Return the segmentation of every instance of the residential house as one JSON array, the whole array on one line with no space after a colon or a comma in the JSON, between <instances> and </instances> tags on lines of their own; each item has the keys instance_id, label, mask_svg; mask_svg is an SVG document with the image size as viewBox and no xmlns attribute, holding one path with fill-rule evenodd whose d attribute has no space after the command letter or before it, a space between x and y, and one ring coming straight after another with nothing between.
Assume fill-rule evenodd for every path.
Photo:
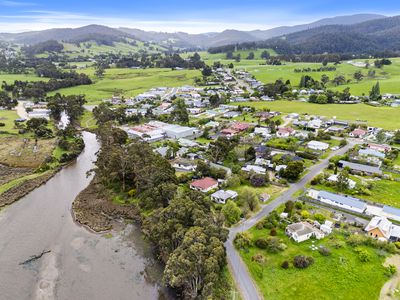
<instances>
[{"instance_id":1,"label":"residential house","mask_svg":"<svg viewBox=\"0 0 400 300\"><path fill-rule=\"evenodd\" d=\"M206 193L218 187L218 181L214 179L209 177L206 177L201 179L192 181L191 185L190 183L190 188L194 190L197 190L201 192Z\"/></svg>"},{"instance_id":2,"label":"residential house","mask_svg":"<svg viewBox=\"0 0 400 300\"><path fill-rule=\"evenodd\" d=\"M354 189L356 185L356 182L349 178L348 177L347 184L349 189ZM331 182L336 183L338 180L338 175L336 174L332 174L327 180Z\"/></svg>"},{"instance_id":3,"label":"residential house","mask_svg":"<svg viewBox=\"0 0 400 300\"><path fill-rule=\"evenodd\" d=\"M292 128L288 127L286 128L279 128L276 134L278 138L279 137L282 138L286 138L294 134L295 134L295 130Z\"/></svg>"},{"instance_id":4,"label":"residential house","mask_svg":"<svg viewBox=\"0 0 400 300\"><path fill-rule=\"evenodd\" d=\"M378 216L374 216L370 221L364 230L365 230L368 236L381 240L385 240L386 241L390 239L391 230L392 224L387 218Z\"/></svg>"},{"instance_id":5,"label":"residential house","mask_svg":"<svg viewBox=\"0 0 400 300\"><path fill-rule=\"evenodd\" d=\"M253 172L257 174L264 174L262 175L266 174L266 169L263 167L262 167L255 165L247 165L244 167L242 167L242 170L246 172Z\"/></svg>"},{"instance_id":6,"label":"residential house","mask_svg":"<svg viewBox=\"0 0 400 300\"><path fill-rule=\"evenodd\" d=\"M328 149L329 148L329 144L322 142L313 140L307 143L307 147L310 149L320 151L324 151Z\"/></svg>"},{"instance_id":7,"label":"residential house","mask_svg":"<svg viewBox=\"0 0 400 300\"><path fill-rule=\"evenodd\" d=\"M352 171L356 173L364 173L368 175L373 175L377 174L381 176L382 172L379 167L366 165L362 164L354 163L342 160L341 159L338 163L339 167L344 168L348 167Z\"/></svg>"},{"instance_id":8,"label":"residential house","mask_svg":"<svg viewBox=\"0 0 400 300\"><path fill-rule=\"evenodd\" d=\"M178 159L173 162L172 167L178 170L187 171L187 172L191 172L195 171L197 166L195 162L193 160L183 159Z\"/></svg>"},{"instance_id":9,"label":"residential house","mask_svg":"<svg viewBox=\"0 0 400 300\"><path fill-rule=\"evenodd\" d=\"M313 237L317 239L321 239L325 237L325 234L320 230L307 222L300 222L298 223L294 223L287 226L285 230L286 234L291 238L298 243L305 241Z\"/></svg>"},{"instance_id":10,"label":"residential house","mask_svg":"<svg viewBox=\"0 0 400 300\"><path fill-rule=\"evenodd\" d=\"M349 136L355 138L362 138L366 136L367 132L367 131L360 128L358 128L349 133Z\"/></svg>"},{"instance_id":11,"label":"residential house","mask_svg":"<svg viewBox=\"0 0 400 300\"><path fill-rule=\"evenodd\" d=\"M385 153L377 150L371 149L360 149L358 153L361 156L372 156L382 159L386 158L385 157Z\"/></svg>"},{"instance_id":12,"label":"residential house","mask_svg":"<svg viewBox=\"0 0 400 300\"><path fill-rule=\"evenodd\" d=\"M391 146L384 144L368 144L368 148L374 150L381 151L379 152L384 152L386 153L391 151Z\"/></svg>"},{"instance_id":13,"label":"residential house","mask_svg":"<svg viewBox=\"0 0 400 300\"><path fill-rule=\"evenodd\" d=\"M226 202L227 201L231 199L235 199L238 197L238 193L234 191L228 190L219 190L212 194L211 195L211 200L215 201L216 203L225 204Z\"/></svg>"}]
</instances>

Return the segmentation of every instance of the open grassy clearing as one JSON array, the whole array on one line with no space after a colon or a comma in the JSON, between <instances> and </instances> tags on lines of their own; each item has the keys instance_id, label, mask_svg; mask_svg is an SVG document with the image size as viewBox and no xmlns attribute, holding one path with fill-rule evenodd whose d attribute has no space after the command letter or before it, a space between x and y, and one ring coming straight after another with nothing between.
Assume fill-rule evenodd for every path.
<instances>
[{"instance_id":1,"label":"open grassy clearing","mask_svg":"<svg viewBox=\"0 0 400 300\"><path fill-rule=\"evenodd\" d=\"M274 254L269 253L252 245L247 251L241 250L240 253L252 276L266 299L378 299L381 288L388 278L385 274L383 264L385 257L379 256L376 249L365 246L360 246L370 254L372 260L362 263L353 248L345 244L345 237L337 231L321 240L310 240L299 244L288 238L282 229L278 229L278 237L289 247L284 251ZM282 262L286 260L291 262L296 255L306 255L314 258L314 263L306 269L297 269L292 265L286 270L281 267ZM269 236L270 230L252 228L249 232L254 240L261 237L265 238ZM331 256L322 256L319 252L309 249L312 244L316 246L323 245L331 250ZM266 258L266 262L263 268L251 258L257 254L263 254ZM337 242L342 243L342 247L337 249L332 246Z\"/></svg>"},{"instance_id":2,"label":"open grassy clearing","mask_svg":"<svg viewBox=\"0 0 400 300\"><path fill-rule=\"evenodd\" d=\"M159 69L154 69L137 70L129 69L107 69L103 79L96 79L94 84L86 86L80 86L63 89L53 92L53 94L57 92L67 95L76 94L84 94L89 102L97 102L110 97L114 94L121 94L127 97L131 97L144 92L151 88L158 87L176 87L184 85L194 85L194 78L201 75L200 71L194 70L183 70ZM92 67L82 71L93 77L94 70Z\"/></svg>"},{"instance_id":3,"label":"open grassy clearing","mask_svg":"<svg viewBox=\"0 0 400 300\"><path fill-rule=\"evenodd\" d=\"M12 134L16 134L18 133L18 129L15 128L14 120L18 119L19 117L15 110L0 110L0 123L4 123L6 125L2 127L0 127L0 132L7 132ZM1 138L1 134L0 136Z\"/></svg>"},{"instance_id":4,"label":"open grassy clearing","mask_svg":"<svg viewBox=\"0 0 400 300\"><path fill-rule=\"evenodd\" d=\"M0 82L1 84L4 80L7 84L11 84L14 83L15 80L26 81L48 81L48 78L45 78L39 77L35 74L34 73L26 74L8 74L0 73Z\"/></svg>"},{"instance_id":5,"label":"open grassy clearing","mask_svg":"<svg viewBox=\"0 0 400 300\"><path fill-rule=\"evenodd\" d=\"M330 117L337 117L337 119L352 121L366 121L368 125L380 127L390 130L395 130L400 128L399 116L400 114L400 109L388 107L375 107L363 104L343 105L345 104L331 104L323 105L304 102L292 101L275 101L273 102L247 102L237 103L233 105L247 106L254 107L259 110L268 109L272 111L278 111L284 113L294 113L316 115Z\"/></svg>"}]
</instances>

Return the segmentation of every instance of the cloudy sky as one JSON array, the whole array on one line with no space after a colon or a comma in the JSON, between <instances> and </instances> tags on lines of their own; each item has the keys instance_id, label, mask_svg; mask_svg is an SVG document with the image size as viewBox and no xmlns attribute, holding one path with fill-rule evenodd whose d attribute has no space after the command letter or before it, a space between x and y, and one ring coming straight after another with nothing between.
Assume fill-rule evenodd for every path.
<instances>
[{"instance_id":1,"label":"cloudy sky","mask_svg":"<svg viewBox=\"0 0 400 300\"><path fill-rule=\"evenodd\" d=\"M226 29L238 29L242 30L265 29L283 25L295 25L313 21L325 17L358 13L376 13L388 15L395 15L400 14L400 0L382 0L378 1L360 0L321 0L317 1L281 0L203 0L199 1L187 0L183 1L171 0L117 0L113 1L97 0L29 0L23 1L15 0L0 0L0 32L16 32L61 27L77 27L90 24L98 24L116 27L124 26L149 30L173 32L180 31L195 33L222 31Z\"/></svg>"}]
</instances>

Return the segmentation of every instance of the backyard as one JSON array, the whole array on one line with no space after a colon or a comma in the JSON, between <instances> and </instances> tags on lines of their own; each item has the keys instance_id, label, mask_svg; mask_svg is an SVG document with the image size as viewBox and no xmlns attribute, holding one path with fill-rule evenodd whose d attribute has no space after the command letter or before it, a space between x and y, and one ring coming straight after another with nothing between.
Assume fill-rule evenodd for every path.
<instances>
[{"instance_id":1,"label":"backyard","mask_svg":"<svg viewBox=\"0 0 400 300\"><path fill-rule=\"evenodd\" d=\"M266 299L378 299L382 286L389 278L385 273L385 269L382 264L388 254L384 251L375 249L370 246L359 246L355 248L346 243L346 235L338 230L321 240L309 240L301 243L297 243L286 236L283 229L277 229L277 237L287 246L286 250L276 253L272 253L252 245L246 250L240 250L240 254L261 291ZM298 255L310 256L315 260L308 268L302 269L295 268L291 262ZM270 236L272 230L264 228L260 229L253 227L249 232L252 241ZM356 251L363 251L369 254L369 261L363 263ZM317 250L321 246L330 250L330 255L324 256ZM261 255L265 257L265 263L259 263L256 259ZM289 266L286 270L281 266L284 261L289 261Z\"/></svg>"}]
</instances>

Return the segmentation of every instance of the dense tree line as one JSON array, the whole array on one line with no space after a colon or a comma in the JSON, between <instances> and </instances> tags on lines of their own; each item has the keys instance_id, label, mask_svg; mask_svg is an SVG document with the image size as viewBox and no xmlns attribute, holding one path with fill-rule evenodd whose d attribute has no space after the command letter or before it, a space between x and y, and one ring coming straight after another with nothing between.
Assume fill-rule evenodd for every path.
<instances>
[{"instance_id":1,"label":"dense tree line","mask_svg":"<svg viewBox=\"0 0 400 300\"><path fill-rule=\"evenodd\" d=\"M33 56L37 54L41 54L47 52L61 52L64 48L63 44L60 43L55 40L47 40L49 41L42 42L32 45L22 47L21 49L25 54L29 56Z\"/></svg>"},{"instance_id":2,"label":"dense tree line","mask_svg":"<svg viewBox=\"0 0 400 300\"><path fill-rule=\"evenodd\" d=\"M85 108L82 106L86 103L85 96L81 95L73 95L65 96L58 93L53 96L49 97L46 99L48 103L47 106L50 111L50 116L56 120L60 120L62 112L65 112L68 116L71 123L73 123L79 119L83 115Z\"/></svg>"},{"instance_id":3,"label":"dense tree line","mask_svg":"<svg viewBox=\"0 0 400 300\"><path fill-rule=\"evenodd\" d=\"M96 164L96 174L104 185L111 188L116 188L139 200L139 207L151 213L142 219L143 223L143 232L156 246L161 260L165 263L164 280L166 284L176 289L184 299L195 299L212 297L214 285L226 263L224 246L227 236L227 231L222 229L223 219L220 215L213 213L211 207L211 202L200 193L188 190L178 189L178 182L174 170L166 159L155 153L149 144L136 140L127 144L127 134L123 131L114 127L109 123L105 123L99 130L99 136L102 145Z\"/></svg>"},{"instance_id":4,"label":"dense tree line","mask_svg":"<svg viewBox=\"0 0 400 300\"><path fill-rule=\"evenodd\" d=\"M91 79L85 74L79 74L73 72L69 73L72 77L68 77L63 79L50 79L48 82L42 81L33 82L16 80L13 84L8 84L5 82L3 82L2 86L4 90L12 93L13 98L20 97L31 99L43 99L46 95L49 92L64 88L66 88L81 85L88 85L92 84Z\"/></svg>"}]
</instances>

